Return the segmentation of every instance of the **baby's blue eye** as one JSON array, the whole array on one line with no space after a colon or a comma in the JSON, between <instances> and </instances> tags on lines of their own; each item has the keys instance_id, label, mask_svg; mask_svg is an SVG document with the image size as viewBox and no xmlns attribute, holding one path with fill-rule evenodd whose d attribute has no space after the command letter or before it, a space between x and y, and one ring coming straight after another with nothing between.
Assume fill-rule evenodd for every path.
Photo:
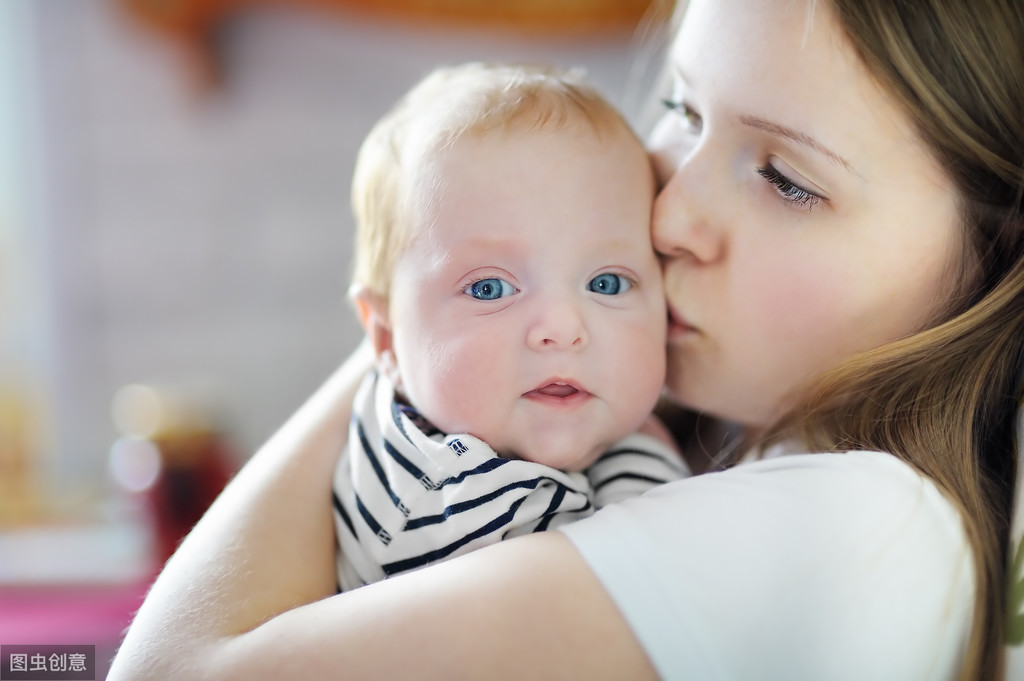
<instances>
[{"instance_id":1,"label":"baby's blue eye","mask_svg":"<svg viewBox=\"0 0 1024 681\"><path fill-rule=\"evenodd\" d=\"M612 273L602 273L595 277L587 284L587 290L604 295L617 295L625 292L631 288L632 284L624 277L620 275Z\"/></svg>"},{"instance_id":2,"label":"baby's blue eye","mask_svg":"<svg viewBox=\"0 0 1024 681\"><path fill-rule=\"evenodd\" d=\"M479 300L496 300L500 298L514 294L518 291L509 283L499 278L487 278L472 283L464 289L465 293Z\"/></svg>"}]
</instances>

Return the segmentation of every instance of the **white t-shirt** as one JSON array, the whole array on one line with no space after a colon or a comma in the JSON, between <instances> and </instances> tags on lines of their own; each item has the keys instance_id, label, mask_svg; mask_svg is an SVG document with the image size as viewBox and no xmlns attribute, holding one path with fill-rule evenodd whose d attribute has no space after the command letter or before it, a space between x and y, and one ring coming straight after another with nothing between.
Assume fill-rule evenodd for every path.
<instances>
[{"instance_id":1,"label":"white t-shirt","mask_svg":"<svg viewBox=\"0 0 1024 681\"><path fill-rule=\"evenodd\" d=\"M934 484L891 455L872 452L840 454L793 454L742 464L731 469L670 483L559 529L570 538L623 613L660 675L665 679L734 680L760 679L873 681L954 678L964 651L974 606L974 568L960 516Z\"/></svg>"}]
</instances>

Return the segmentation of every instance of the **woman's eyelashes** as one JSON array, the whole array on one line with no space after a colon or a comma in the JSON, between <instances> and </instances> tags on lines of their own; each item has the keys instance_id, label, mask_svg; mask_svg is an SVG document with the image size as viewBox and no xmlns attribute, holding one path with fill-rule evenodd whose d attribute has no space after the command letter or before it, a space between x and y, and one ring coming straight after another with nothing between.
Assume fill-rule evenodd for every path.
<instances>
[{"instance_id":1,"label":"woman's eyelashes","mask_svg":"<svg viewBox=\"0 0 1024 681\"><path fill-rule=\"evenodd\" d=\"M757 172L771 187L780 198L788 204L799 209L809 212L825 198L802 187L790 179L771 164L767 163L763 166L757 168ZM665 98L661 100L666 109L680 119L687 133L697 136L703 132L703 117L695 108L681 97L674 95L675 98Z\"/></svg>"},{"instance_id":2,"label":"woman's eyelashes","mask_svg":"<svg viewBox=\"0 0 1024 681\"><path fill-rule=\"evenodd\" d=\"M471 283L463 289L464 293L478 300L487 301L496 300L518 293L518 289L508 282L500 278L494 277L489 277L475 281Z\"/></svg>"},{"instance_id":3,"label":"woman's eyelashes","mask_svg":"<svg viewBox=\"0 0 1024 681\"><path fill-rule=\"evenodd\" d=\"M757 168L756 172L769 183L775 192L787 203L793 206L809 212L824 198L801 187L782 174L769 163L764 166Z\"/></svg>"}]
</instances>

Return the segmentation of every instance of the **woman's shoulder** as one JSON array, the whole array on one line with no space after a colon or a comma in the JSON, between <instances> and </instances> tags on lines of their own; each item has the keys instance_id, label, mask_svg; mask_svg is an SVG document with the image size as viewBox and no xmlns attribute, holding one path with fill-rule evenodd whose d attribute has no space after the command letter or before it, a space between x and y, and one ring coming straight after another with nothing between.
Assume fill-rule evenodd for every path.
<instances>
[{"instance_id":1,"label":"woman's shoulder","mask_svg":"<svg viewBox=\"0 0 1024 681\"><path fill-rule=\"evenodd\" d=\"M916 538L919 550L936 551L953 556L965 555L969 550L959 512L934 482L891 454L866 450L832 454L776 453L766 458L741 464L722 472L710 473L660 486L632 504L618 508L621 521L676 525L680 514L713 514L713 518L703 517L703 523L749 535L756 529L764 530L766 537L780 539L790 534L812 537L829 544L848 544L850 549L888 543L888 537Z\"/></svg>"},{"instance_id":2,"label":"woman's shoulder","mask_svg":"<svg viewBox=\"0 0 1024 681\"><path fill-rule=\"evenodd\" d=\"M653 660L662 660L662 670L708 677L747 678L797 655L810 678L942 678L954 667L968 630L973 606L974 576L969 546L957 510L931 481L891 455L875 452L853 452L842 454L785 454L665 485L563 529L625 613ZM743 654L730 649L733 641L743 641Z\"/></svg>"},{"instance_id":3,"label":"woman's shoulder","mask_svg":"<svg viewBox=\"0 0 1024 681\"><path fill-rule=\"evenodd\" d=\"M815 503L842 516L852 508L858 509L851 521L871 520L886 512L895 512L899 509L911 512L916 520L927 525L933 523L951 533L951 538L964 539L959 513L949 499L931 479L894 455L876 451L854 451L839 453L807 453L790 451L781 448L767 452L765 458L743 463L723 472L719 479L706 475L702 483L716 487L720 484L750 485L770 496L789 491L798 491L800 496L786 497L790 503L799 506Z\"/></svg>"}]
</instances>

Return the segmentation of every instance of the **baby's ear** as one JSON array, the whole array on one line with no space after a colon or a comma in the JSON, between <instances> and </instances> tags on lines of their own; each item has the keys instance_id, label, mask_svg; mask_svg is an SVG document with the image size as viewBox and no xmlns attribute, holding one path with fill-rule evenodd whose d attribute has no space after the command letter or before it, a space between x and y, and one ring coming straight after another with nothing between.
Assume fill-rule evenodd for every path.
<instances>
[{"instance_id":1,"label":"baby's ear","mask_svg":"<svg viewBox=\"0 0 1024 681\"><path fill-rule=\"evenodd\" d=\"M393 344L391 327L389 318L387 301L383 296L360 285L353 285L349 292L349 296L355 306L360 321L374 349L375 355L379 361L385 354L391 354Z\"/></svg>"}]
</instances>

